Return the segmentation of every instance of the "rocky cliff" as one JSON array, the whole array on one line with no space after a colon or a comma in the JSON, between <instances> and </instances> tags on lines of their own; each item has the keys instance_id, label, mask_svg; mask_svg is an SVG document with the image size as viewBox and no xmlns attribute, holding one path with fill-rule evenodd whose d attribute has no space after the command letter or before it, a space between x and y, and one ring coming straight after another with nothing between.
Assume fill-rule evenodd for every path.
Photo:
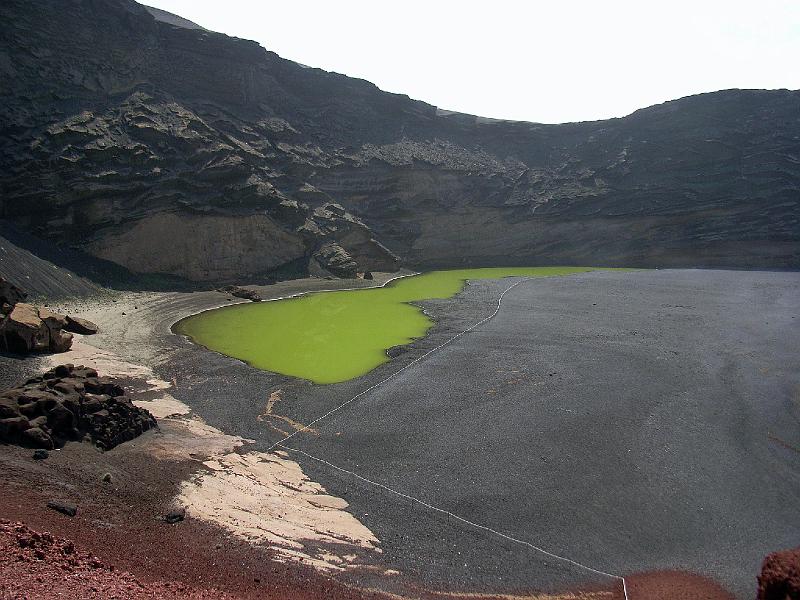
<instances>
[{"instance_id":1,"label":"rocky cliff","mask_svg":"<svg viewBox=\"0 0 800 600\"><path fill-rule=\"evenodd\" d=\"M255 279L285 272L379 270L397 267L398 256L408 266L439 266L567 263L655 266L799 267L800 257L800 92L729 90L677 100L608 121L559 125L498 121L444 111L404 96L386 93L367 82L298 65L250 42L207 31L177 18L156 14L129 0L5 0L0 13L0 216L33 234L123 265L132 272L173 274L198 282Z\"/></svg>"}]
</instances>

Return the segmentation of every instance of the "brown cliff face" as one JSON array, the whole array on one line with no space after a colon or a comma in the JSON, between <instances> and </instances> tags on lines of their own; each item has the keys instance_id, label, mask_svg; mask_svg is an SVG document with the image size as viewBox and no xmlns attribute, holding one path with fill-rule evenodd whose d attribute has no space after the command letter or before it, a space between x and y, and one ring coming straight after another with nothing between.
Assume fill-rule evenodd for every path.
<instances>
[{"instance_id":1,"label":"brown cliff face","mask_svg":"<svg viewBox=\"0 0 800 600\"><path fill-rule=\"evenodd\" d=\"M800 92L728 91L692 97L641 110L623 119L563 125L495 121L446 112L399 95L384 93L370 83L297 65L247 41L156 20L145 8L128 0L8 1L0 9L0 215L30 232L116 262L135 272L172 274L196 281L255 279L279 272L302 271L325 248L338 245L360 270L394 269L398 254L408 266L565 263L654 266L799 267L800 258Z\"/></svg>"}]
</instances>

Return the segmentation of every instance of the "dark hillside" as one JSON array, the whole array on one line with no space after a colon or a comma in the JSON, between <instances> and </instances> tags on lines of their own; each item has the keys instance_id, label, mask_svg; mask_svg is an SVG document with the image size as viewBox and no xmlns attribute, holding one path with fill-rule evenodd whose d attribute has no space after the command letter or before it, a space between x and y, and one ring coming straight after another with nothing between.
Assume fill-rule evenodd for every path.
<instances>
[{"instance_id":1,"label":"dark hillside","mask_svg":"<svg viewBox=\"0 0 800 600\"><path fill-rule=\"evenodd\" d=\"M328 267L326 256L336 256L361 270L393 269L399 257L406 266L569 263L645 266L705 266L797 268L800 262L800 92L730 90L687 98L640 110L623 119L559 125L498 121L443 111L405 96L386 93L368 82L297 65L251 42L160 20L132 0L7 0L0 10L0 215L33 234L119 264L134 272L170 274L197 281L240 280Z\"/></svg>"}]
</instances>

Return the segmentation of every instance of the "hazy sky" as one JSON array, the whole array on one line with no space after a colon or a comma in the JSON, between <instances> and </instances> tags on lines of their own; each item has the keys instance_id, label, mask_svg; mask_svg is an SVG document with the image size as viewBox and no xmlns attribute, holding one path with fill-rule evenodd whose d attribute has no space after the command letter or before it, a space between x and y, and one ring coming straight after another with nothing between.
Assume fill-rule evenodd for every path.
<instances>
[{"instance_id":1,"label":"hazy sky","mask_svg":"<svg viewBox=\"0 0 800 600\"><path fill-rule=\"evenodd\" d=\"M440 107L483 116L550 123L624 116L636 109L691 94L729 88L800 88L800 0L585 0L514 1L429 0L150 0L146 3L180 15L212 30L257 41L286 59L368 80L387 91L399 92Z\"/></svg>"}]
</instances>

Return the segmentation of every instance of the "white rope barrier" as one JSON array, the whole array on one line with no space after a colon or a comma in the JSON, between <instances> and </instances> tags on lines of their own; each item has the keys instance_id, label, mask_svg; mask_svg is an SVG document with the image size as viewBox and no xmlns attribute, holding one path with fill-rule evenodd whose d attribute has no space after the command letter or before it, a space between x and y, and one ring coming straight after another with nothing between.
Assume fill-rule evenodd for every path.
<instances>
[{"instance_id":1,"label":"white rope barrier","mask_svg":"<svg viewBox=\"0 0 800 600\"><path fill-rule=\"evenodd\" d=\"M594 568L564 556L559 555L526 541L509 535L485 525L472 521L440 507L431 504L419 498L404 493L379 482L369 479L357 473L334 464L324 459L317 457L299 449L285 446L281 443L279 447L285 450L301 454L312 460L316 461L343 473L350 475L359 480L420 505L432 511L440 513L477 529L482 530L514 543L525 546L541 553L553 559L568 563L572 565L598 575L621 581L625 600L629 600L625 577Z\"/></svg>"}]
</instances>

